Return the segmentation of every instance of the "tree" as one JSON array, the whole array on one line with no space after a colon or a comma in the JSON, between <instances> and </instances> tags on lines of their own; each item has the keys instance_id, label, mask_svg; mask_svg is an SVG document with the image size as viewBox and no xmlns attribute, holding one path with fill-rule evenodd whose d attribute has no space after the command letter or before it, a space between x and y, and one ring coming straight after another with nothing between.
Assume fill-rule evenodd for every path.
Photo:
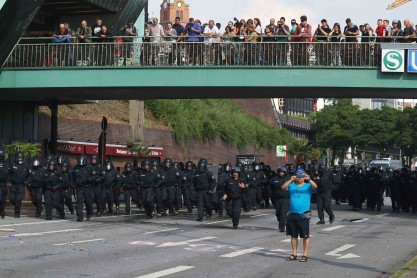
<instances>
[{"instance_id":1,"label":"tree","mask_svg":"<svg viewBox=\"0 0 417 278\"><path fill-rule=\"evenodd\" d=\"M302 140L293 140L288 146L288 151L287 149L288 154L294 157L295 161L295 163L301 163L305 162L306 158L308 155L311 149L311 147L308 141L304 139L300 139Z\"/></svg>"},{"instance_id":2,"label":"tree","mask_svg":"<svg viewBox=\"0 0 417 278\"><path fill-rule=\"evenodd\" d=\"M40 144L38 143L30 143L22 141L14 141L9 145L4 145L4 148L7 154L10 159L14 157L17 152L21 152L24 156L25 158L30 160L35 157L39 155L41 151Z\"/></svg>"}]
</instances>

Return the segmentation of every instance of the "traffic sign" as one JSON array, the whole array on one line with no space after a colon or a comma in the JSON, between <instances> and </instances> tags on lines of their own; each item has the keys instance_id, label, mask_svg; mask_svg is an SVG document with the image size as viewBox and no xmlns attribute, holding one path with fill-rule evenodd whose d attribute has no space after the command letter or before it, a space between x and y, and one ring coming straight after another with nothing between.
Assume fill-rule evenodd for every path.
<instances>
[{"instance_id":1,"label":"traffic sign","mask_svg":"<svg viewBox=\"0 0 417 278\"><path fill-rule=\"evenodd\" d=\"M286 157L287 147L286 145L281 145L283 146L277 146L276 152L276 156L279 157Z\"/></svg>"},{"instance_id":2,"label":"traffic sign","mask_svg":"<svg viewBox=\"0 0 417 278\"><path fill-rule=\"evenodd\" d=\"M404 50L397 50L383 49L382 52L382 59L381 68L382 72L395 72L402 73L404 72L405 54Z\"/></svg>"}]
</instances>

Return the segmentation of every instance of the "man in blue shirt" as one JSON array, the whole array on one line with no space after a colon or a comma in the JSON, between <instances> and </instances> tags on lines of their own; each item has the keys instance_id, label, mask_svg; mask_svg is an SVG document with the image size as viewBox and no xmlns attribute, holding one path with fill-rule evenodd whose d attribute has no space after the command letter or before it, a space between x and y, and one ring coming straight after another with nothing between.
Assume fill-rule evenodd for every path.
<instances>
[{"instance_id":1,"label":"man in blue shirt","mask_svg":"<svg viewBox=\"0 0 417 278\"><path fill-rule=\"evenodd\" d=\"M302 258L300 262L308 262L308 251L310 243L309 226L309 221L311 217L310 202L312 191L313 189L317 189L317 184L307 175L303 169L298 169L293 177L282 186L282 190L288 190L290 197L290 213L287 218L287 235L291 235L292 255L286 258L287 261L292 261L297 260L297 255L298 237L303 238L303 246L304 250Z\"/></svg>"},{"instance_id":2,"label":"man in blue shirt","mask_svg":"<svg viewBox=\"0 0 417 278\"><path fill-rule=\"evenodd\" d=\"M188 23L187 23L185 27L185 31L187 32L187 37L186 39L189 64L192 64L197 65L198 61L197 62L197 57L199 57L200 63L199 63L201 66L202 62L202 48L203 44L199 44L202 31L202 29L201 25L197 22L195 22L194 18L190 18Z\"/></svg>"}]
</instances>

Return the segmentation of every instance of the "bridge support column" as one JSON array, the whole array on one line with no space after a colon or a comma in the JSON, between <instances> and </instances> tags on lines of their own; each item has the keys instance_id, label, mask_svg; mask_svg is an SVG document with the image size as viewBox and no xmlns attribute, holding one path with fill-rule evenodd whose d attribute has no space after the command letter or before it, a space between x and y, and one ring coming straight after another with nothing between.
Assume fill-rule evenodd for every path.
<instances>
[{"instance_id":1,"label":"bridge support column","mask_svg":"<svg viewBox=\"0 0 417 278\"><path fill-rule=\"evenodd\" d=\"M55 154L57 154L57 150L58 130L58 105L56 100L53 100L48 107L50 107L49 108L51 112L51 136L49 146L50 153Z\"/></svg>"},{"instance_id":2,"label":"bridge support column","mask_svg":"<svg viewBox=\"0 0 417 278\"><path fill-rule=\"evenodd\" d=\"M135 141L142 141L143 143L144 137L144 103L143 101L135 100L130 100L129 103L130 110L129 117L129 123L131 127L132 133L132 140Z\"/></svg>"}]
</instances>

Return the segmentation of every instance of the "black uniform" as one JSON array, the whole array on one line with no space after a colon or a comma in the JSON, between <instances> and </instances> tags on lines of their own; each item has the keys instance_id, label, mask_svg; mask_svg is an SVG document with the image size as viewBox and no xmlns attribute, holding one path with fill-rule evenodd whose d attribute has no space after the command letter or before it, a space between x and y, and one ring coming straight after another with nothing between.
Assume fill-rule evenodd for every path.
<instances>
[{"instance_id":1,"label":"black uniform","mask_svg":"<svg viewBox=\"0 0 417 278\"><path fill-rule=\"evenodd\" d=\"M20 218L21 206L25 193L25 183L29 175L29 165L23 161L20 165L17 161L10 167L11 184L10 197L10 201L15 207L14 209L16 218Z\"/></svg>"},{"instance_id":2,"label":"black uniform","mask_svg":"<svg viewBox=\"0 0 417 278\"><path fill-rule=\"evenodd\" d=\"M0 157L0 215L3 220L5 216L5 207L6 197L7 193L6 182L9 176L9 165L4 159L4 157ZM0 153L0 156L4 156L4 154Z\"/></svg>"},{"instance_id":3,"label":"black uniform","mask_svg":"<svg viewBox=\"0 0 417 278\"><path fill-rule=\"evenodd\" d=\"M262 190L262 184L267 180L265 175L263 171L260 171L259 166L260 165L255 165L255 167L254 171L249 172L248 176L249 192L249 205L248 210L252 210L250 209L256 210L262 201L263 197ZM258 167L258 169L255 168Z\"/></svg>"},{"instance_id":4,"label":"black uniform","mask_svg":"<svg viewBox=\"0 0 417 278\"><path fill-rule=\"evenodd\" d=\"M96 203L96 216L100 216L103 211L103 199L102 201L103 195L103 187L101 183L100 182L100 174L102 170L102 166L100 164L96 163L97 164L90 164L89 166L91 169L92 180L91 185L93 197L94 202Z\"/></svg>"},{"instance_id":5,"label":"black uniform","mask_svg":"<svg viewBox=\"0 0 417 278\"><path fill-rule=\"evenodd\" d=\"M132 201L137 204L138 200L138 195L139 177L137 172L135 171L124 171L121 176L120 178L120 182L123 187L124 193L125 209L125 213L126 215L130 215L131 211L131 201Z\"/></svg>"},{"instance_id":6,"label":"black uniform","mask_svg":"<svg viewBox=\"0 0 417 278\"><path fill-rule=\"evenodd\" d=\"M106 206L106 202L108 206L108 211L109 215L113 214L113 206L115 199L115 194L114 196L115 189L118 185L119 174L117 170L113 168L109 170L107 169L106 169L101 172L101 178L100 178L102 189L103 187L102 200L102 209L105 210Z\"/></svg>"},{"instance_id":7,"label":"black uniform","mask_svg":"<svg viewBox=\"0 0 417 278\"><path fill-rule=\"evenodd\" d=\"M367 208L372 210L373 212L375 209L376 206L378 211L380 211L381 210L382 200L380 199L382 187L382 182L383 184L382 178L378 173L376 169L370 172L372 173L368 176L367 183Z\"/></svg>"},{"instance_id":8,"label":"black uniform","mask_svg":"<svg viewBox=\"0 0 417 278\"><path fill-rule=\"evenodd\" d=\"M161 178L158 174L153 171L149 170L142 170L139 176L139 179L141 187L141 195L142 203L144 206L145 212L147 216L148 219L153 218L155 206L155 191L154 193L155 188L157 188L161 180Z\"/></svg>"},{"instance_id":9,"label":"black uniform","mask_svg":"<svg viewBox=\"0 0 417 278\"><path fill-rule=\"evenodd\" d=\"M399 173L398 170L395 170L393 176L389 179L388 184L389 188L390 188L392 207L392 211L398 213L400 210L400 200L401 182L401 178Z\"/></svg>"},{"instance_id":10,"label":"black uniform","mask_svg":"<svg viewBox=\"0 0 417 278\"><path fill-rule=\"evenodd\" d=\"M193 207L196 203L196 193L193 184L195 176L195 170L193 169L187 170L187 169L183 171L183 191L184 201L185 205L187 208L188 213L191 213Z\"/></svg>"},{"instance_id":11,"label":"black uniform","mask_svg":"<svg viewBox=\"0 0 417 278\"><path fill-rule=\"evenodd\" d=\"M61 171L60 174L61 180L60 178L61 191L60 189L61 193L60 201L62 204L62 206L66 205L70 211L71 214L74 214L74 208L72 199L73 191L73 184L72 179L73 177L69 169L66 171Z\"/></svg>"},{"instance_id":12,"label":"black uniform","mask_svg":"<svg viewBox=\"0 0 417 278\"><path fill-rule=\"evenodd\" d=\"M218 214L219 216L223 216L224 205L224 201L223 199L225 192L224 190L225 184L231 176L230 172L222 172L218 175L216 191L217 192L213 193L212 203L215 210Z\"/></svg>"},{"instance_id":13,"label":"black uniform","mask_svg":"<svg viewBox=\"0 0 417 278\"><path fill-rule=\"evenodd\" d=\"M282 187L290 178L287 176L285 171L281 169L278 169L278 174L270 180L271 194L272 201L275 208L277 220L278 220L278 227L280 232L285 232L286 222L288 211L290 210L289 193L287 190L283 190ZM284 175L279 175L281 171Z\"/></svg>"},{"instance_id":14,"label":"black uniform","mask_svg":"<svg viewBox=\"0 0 417 278\"><path fill-rule=\"evenodd\" d=\"M351 204L353 210L356 211L360 210L362 207L362 186L360 177L356 170L351 170L353 171L349 171L346 175L345 182L348 194L349 203Z\"/></svg>"},{"instance_id":15,"label":"black uniform","mask_svg":"<svg viewBox=\"0 0 417 278\"><path fill-rule=\"evenodd\" d=\"M76 165L72 171L73 175L73 184L76 191L77 203L76 207L77 221L83 221L83 206L85 203L87 214L87 220L89 220L93 213L93 195L92 190L90 186L92 179L90 166L89 168L87 165L81 166L83 165Z\"/></svg>"},{"instance_id":16,"label":"black uniform","mask_svg":"<svg viewBox=\"0 0 417 278\"><path fill-rule=\"evenodd\" d=\"M313 173L313 180L317 185L317 205L318 215L320 220L319 223L324 225L324 210L329 215L329 219L331 224L333 223L335 217L333 213L331 208L331 204L332 198L331 199L332 183L332 173L327 171L322 172L320 171L317 175Z\"/></svg>"},{"instance_id":17,"label":"black uniform","mask_svg":"<svg viewBox=\"0 0 417 278\"><path fill-rule=\"evenodd\" d=\"M337 205L339 205L342 197L343 183L343 172L339 170L338 166L333 170L332 177L332 194L335 201Z\"/></svg>"},{"instance_id":18,"label":"black uniform","mask_svg":"<svg viewBox=\"0 0 417 278\"><path fill-rule=\"evenodd\" d=\"M206 170L197 170L195 174L194 181L194 188L196 192L196 198L198 213L198 221L202 221L204 214L204 209L206 209L206 215L211 218L212 209L212 205L209 191L214 189L216 185L216 181L214 175L210 171Z\"/></svg>"},{"instance_id":19,"label":"black uniform","mask_svg":"<svg viewBox=\"0 0 417 278\"><path fill-rule=\"evenodd\" d=\"M175 213L174 210L176 196L176 192L178 185L181 181L181 173L173 166L168 167L170 168L163 167L160 171L162 178L160 189L162 194L161 199L162 203L157 205L161 208L163 208L163 211L169 210L169 213ZM175 208L178 209L180 208Z\"/></svg>"},{"instance_id":20,"label":"black uniform","mask_svg":"<svg viewBox=\"0 0 417 278\"><path fill-rule=\"evenodd\" d=\"M29 190L31 197L32 203L35 207L36 211L35 213L35 217L40 217L43 209L42 199L43 193L43 188L44 174L45 170L39 165L39 166L30 168L30 171L28 179Z\"/></svg>"},{"instance_id":21,"label":"black uniform","mask_svg":"<svg viewBox=\"0 0 417 278\"><path fill-rule=\"evenodd\" d=\"M245 184L243 179L239 178L235 179L236 178L229 178L225 185L225 194L227 195L226 202L226 209L228 216L232 218L233 224L233 229L237 229L239 222L241 212L242 200L244 191L248 190L248 185ZM243 184L245 187L243 188L239 187Z\"/></svg>"},{"instance_id":22,"label":"black uniform","mask_svg":"<svg viewBox=\"0 0 417 278\"><path fill-rule=\"evenodd\" d=\"M44 185L43 189L44 191L45 208L46 216L46 220L52 220L52 209L54 208L58 210L60 218L63 219L65 218L64 207L62 202L60 202L61 193L60 190L61 189L60 182L60 174L57 170L53 170L47 169L44 173L43 183Z\"/></svg>"}]
</instances>

